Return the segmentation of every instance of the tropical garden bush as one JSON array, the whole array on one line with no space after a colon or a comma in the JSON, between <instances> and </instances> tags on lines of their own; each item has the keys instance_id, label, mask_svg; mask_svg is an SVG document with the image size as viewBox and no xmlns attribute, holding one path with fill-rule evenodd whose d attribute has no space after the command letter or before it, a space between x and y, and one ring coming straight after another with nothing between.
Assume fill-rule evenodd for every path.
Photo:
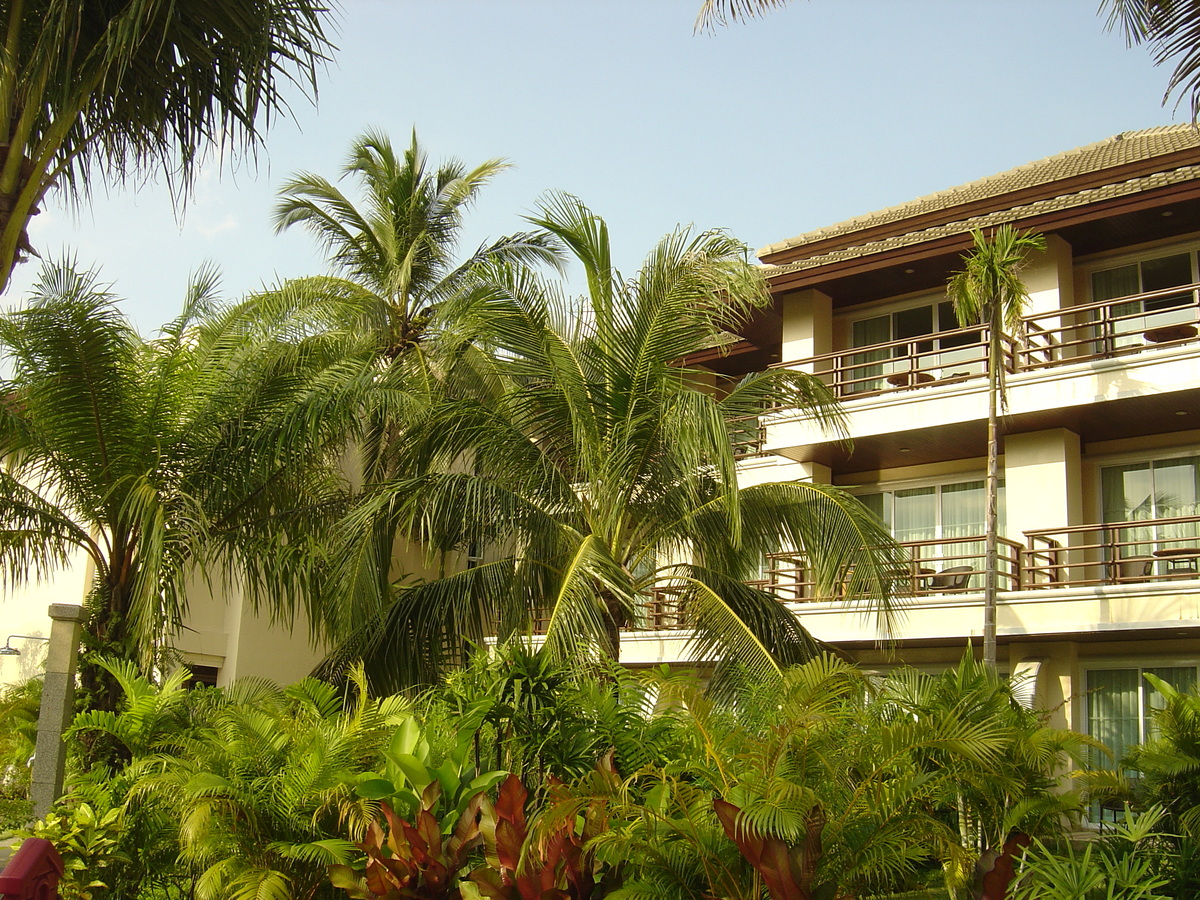
<instances>
[{"instance_id":1,"label":"tropical garden bush","mask_svg":"<svg viewBox=\"0 0 1200 900\"><path fill-rule=\"evenodd\" d=\"M39 679L31 679L0 690L0 835L27 823L31 814L29 791L31 771L30 763L36 743L37 718L39 709L42 683Z\"/></svg>"},{"instance_id":2,"label":"tropical garden bush","mask_svg":"<svg viewBox=\"0 0 1200 900\"><path fill-rule=\"evenodd\" d=\"M1172 874L1163 866L1162 814L1135 818L1112 854L1098 846L1084 860L1059 842L1083 800L1058 788L1057 777L1086 744L1084 737L1047 726L1044 715L1019 707L1007 682L968 655L956 668L936 677L903 668L879 677L824 653L753 687L713 694L695 674L659 668L635 673L604 662L571 667L519 642L476 653L464 668L422 695L371 697L360 668L339 686L311 679L283 688L257 681L189 690L183 670L154 684L127 661L103 662L122 689L118 710L79 713L71 737L101 734L122 748L111 764L73 772L61 806L34 829L60 844L71 870L71 896L147 898L504 898L745 898L787 900L885 896L936 888L964 898L978 892L999 858L1013 859L1013 834L1027 835L1029 878L1062 866L1125 866L1122 872L1150 872L1148 900Z\"/></svg>"}]
</instances>

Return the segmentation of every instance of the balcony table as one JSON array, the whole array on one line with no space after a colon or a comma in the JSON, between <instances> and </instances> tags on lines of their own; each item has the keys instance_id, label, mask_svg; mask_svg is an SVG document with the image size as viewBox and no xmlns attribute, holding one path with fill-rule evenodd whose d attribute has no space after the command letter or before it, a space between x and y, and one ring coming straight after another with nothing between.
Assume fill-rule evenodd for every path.
<instances>
[{"instance_id":1,"label":"balcony table","mask_svg":"<svg viewBox=\"0 0 1200 900\"><path fill-rule=\"evenodd\" d=\"M1143 335L1146 341L1157 344L1189 339L1197 336L1198 330L1195 325L1187 323L1176 323L1178 324L1165 325L1147 330Z\"/></svg>"},{"instance_id":2,"label":"balcony table","mask_svg":"<svg viewBox=\"0 0 1200 900\"><path fill-rule=\"evenodd\" d=\"M886 381L891 385L898 387L904 387L913 384L919 384L930 383L935 380L931 374L924 372L900 372L887 376Z\"/></svg>"},{"instance_id":3,"label":"balcony table","mask_svg":"<svg viewBox=\"0 0 1200 900\"><path fill-rule=\"evenodd\" d=\"M1167 574L1189 573L1196 574L1195 562L1200 558L1200 548L1194 547L1166 547L1154 551L1152 556L1165 560L1167 567Z\"/></svg>"}]
</instances>

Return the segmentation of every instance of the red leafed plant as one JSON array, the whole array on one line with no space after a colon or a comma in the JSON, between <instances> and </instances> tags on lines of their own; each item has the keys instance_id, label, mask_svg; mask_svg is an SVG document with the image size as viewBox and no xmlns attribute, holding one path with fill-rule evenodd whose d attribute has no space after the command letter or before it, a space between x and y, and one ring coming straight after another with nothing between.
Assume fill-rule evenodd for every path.
<instances>
[{"instance_id":1,"label":"red leafed plant","mask_svg":"<svg viewBox=\"0 0 1200 900\"><path fill-rule=\"evenodd\" d=\"M331 882L357 900L400 900L405 897L423 900L461 900L458 875L466 865L469 853L481 844L483 839L480 829L481 808L486 799L481 792L470 800L450 834L443 836L438 818L434 813L441 794L440 782L434 780L422 792L421 807L411 824L398 816L386 802L380 804L380 809L387 826L386 831L379 820L373 821L363 841L357 844L367 855L365 874L349 866L337 865L328 867Z\"/></svg>"},{"instance_id":2,"label":"red leafed plant","mask_svg":"<svg viewBox=\"0 0 1200 900\"><path fill-rule=\"evenodd\" d=\"M484 802L481 828L487 849L488 865L477 868L468 877L489 900L589 900L595 887L593 875L585 860L584 845L589 835L579 831L574 818L556 824L542 838L532 837L524 812L529 793L518 777L510 774L502 784L494 805ZM564 786L556 779L550 779L550 789L552 794Z\"/></svg>"},{"instance_id":3,"label":"red leafed plant","mask_svg":"<svg viewBox=\"0 0 1200 900\"><path fill-rule=\"evenodd\" d=\"M817 863L822 853L821 832L826 820L818 806L808 814L805 840L800 844L791 844L779 838L757 834L737 821L741 810L733 804L721 799L714 799L713 806L726 834L738 847L744 857L761 876L773 900L812 900L817 892L813 885Z\"/></svg>"}]
</instances>

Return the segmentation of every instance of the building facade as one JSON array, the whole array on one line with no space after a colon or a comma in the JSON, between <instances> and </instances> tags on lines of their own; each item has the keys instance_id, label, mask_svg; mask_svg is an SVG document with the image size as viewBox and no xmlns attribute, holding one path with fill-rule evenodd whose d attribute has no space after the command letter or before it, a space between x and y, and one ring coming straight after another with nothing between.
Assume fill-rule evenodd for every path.
<instances>
[{"instance_id":1,"label":"building facade","mask_svg":"<svg viewBox=\"0 0 1200 900\"><path fill-rule=\"evenodd\" d=\"M845 404L852 446L824 432L800 410L773 410L761 416L741 469L746 482L803 478L843 486L880 515L909 553L907 613L888 652L873 625L805 583L802 560L785 548L764 567L764 581L791 605L811 632L873 665L904 663L939 668L958 660L968 640L981 644L987 411L986 329L958 326L944 287L971 245L971 231L1008 223L1045 234L1048 247L1021 273L1031 297L1020 333L1004 336L1009 412L1002 422L999 653L1002 669L1025 676L1031 701L1119 750L1143 736L1155 697L1140 675L1148 670L1177 685L1195 682L1200 648L1200 130L1181 125L1125 134L761 249L774 303L744 329L739 342L704 364L728 378L773 366L796 367L820 377ZM659 659L676 649L663 635L630 635L623 659Z\"/></svg>"},{"instance_id":2,"label":"building facade","mask_svg":"<svg viewBox=\"0 0 1200 900\"><path fill-rule=\"evenodd\" d=\"M1090 732L1118 750L1143 736L1154 697L1140 676L1148 670L1180 686L1196 680L1200 654L1200 130L1181 125L1126 134L772 245L761 250L774 302L744 328L739 340L701 361L720 380L775 366L796 367L823 379L845 405L852 445L824 432L800 410L770 410L750 424L740 474L745 483L803 478L843 486L876 512L908 550L907 611L897 633L888 637L835 597L819 597L805 578L803 558L784 546L763 565L762 582L780 595L811 632L871 665L947 666L981 638L987 391L984 328L959 326L945 297L945 283L971 245L971 231L1009 223L1045 234L1049 248L1022 272L1031 296L1022 330L1005 337L1009 408L1003 426L999 647L1002 668L1025 677L1031 702L1054 711L1059 724ZM216 602L198 585L188 626L175 642L186 660L222 683L247 673L289 681L305 674L320 654L306 645L303 626L288 634L225 587ZM64 581L7 597L4 610L15 633L48 634L43 614L50 599L83 598L83 576L71 573ZM663 627L625 632L621 658L632 665L679 660L688 636L652 615L648 620ZM0 658L0 681L27 675L28 658Z\"/></svg>"}]
</instances>

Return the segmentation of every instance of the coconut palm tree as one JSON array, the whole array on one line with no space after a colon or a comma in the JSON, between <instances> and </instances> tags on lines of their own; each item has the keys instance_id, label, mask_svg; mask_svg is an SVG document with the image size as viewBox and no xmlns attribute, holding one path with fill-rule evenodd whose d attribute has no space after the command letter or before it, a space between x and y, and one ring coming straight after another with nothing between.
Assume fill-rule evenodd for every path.
<instances>
[{"instance_id":1,"label":"coconut palm tree","mask_svg":"<svg viewBox=\"0 0 1200 900\"><path fill-rule=\"evenodd\" d=\"M773 370L728 384L684 363L689 355L719 345L767 295L760 273L745 261L743 246L724 233L679 231L662 239L634 278L624 281L613 266L607 226L574 197L552 196L531 221L567 248L583 268L588 294L578 301L565 300L557 285L512 267L496 267L493 280L503 288L476 309L478 341L491 349L489 372L435 403L408 431L397 458L398 477L369 496L341 525L336 570L349 595L379 515L395 516L405 534L447 563L446 576L393 586L395 600L380 619L369 618L342 655L366 655L373 676L388 684L430 679L446 664L461 661L465 641L527 633L544 614L546 646L557 658L619 654L621 627L638 624L644 598L655 591L678 607L680 625L694 630L697 652L710 658L735 657L763 676L810 654L815 643L774 596L747 587L765 553L786 545L805 550L818 589L871 603L886 620L892 608L891 572L904 570L894 545L882 527L857 501L835 488L797 481L738 487L732 421L775 404L809 411L834 428L840 420L836 405L819 380L798 372Z\"/></svg>"},{"instance_id":2,"label":"coconut palm tree","mask_svg":"<svg viewBox=\"0 0 1200 900\"><path fill-rule=\"evenodd\" d=\"M996 667L996 608L998 585L998 505L999 485L998 464L999 448L998 409L1008 406L1005 376L1009 363L1006 346L1007 336L1018 332L1022 325L1022 314L1029 297L1027 288L1018 276L1033 253L1045 251L1045 237L1031 232L1019 232L1010 225L1002 225L988 238L979 229L972 232L973 248L964 258L964 269L952 275L947 286L947 297L952 301L959 324L965 326L979 324L986 326L988 337L988 391L989 395L985 530L986 538L983 657L987 666Z\"/></svg>"},{"instance_id":3,"label":"coconut palm tree","mask_svg":"<svg viewBox=\"0 0 1200 900\"><path fill-rule=\"evenodd\" d=\"M184 313L151 342L139 337L92 273L79 273L66 264L46 265L27 307L0 319L0 343L12 364L12 376L0 384L0 459L0 570L8 583L31 580L68 565L81 550L92 570L86 631L92 644L134 660L147 672L159 661L164 636L179 627L187 607L185 583L197 570L214 572L217 562L230 577L245 575L248 589L263 600L278 599L280 614L301 595L307 573L302 557L320 521L312 498L326 498L337 485L316 466L342 438L323 424L336 419L337 385L346 384L344 351L311 343L302 348L250 342L240 332L228 329L215 307L216 275L202 271L191 287ZM111 709L116 696L96 700Z\"/></svg>"},{"instance_id":4,"label":"coconut palm tree","mask_svg":"<svg viewBox=\"0 0 1200 900\"><path fill-rule=\"evenodd\" d=\"M314 173L298 172L283 185L274 215L277 233L299 225L310 231L325 248L334 273L326 278L303 279L285 285L281 296L263 295L258 311L288 309L293 316L348 322L377 336L379 356L390 361L421 344L452 320L477 284L480 267L487 262L554 263L557 257L540 235L518 234L481 247L461 263L454 260L465 213L477 198L480 190L508 165L500 159L491 159L470 170L454 159L432 167L414 131L409 146L399 153L385 134L369 130L353 141L341 178L356 181L361 195L356 201L327 179Z\"/></svg>"},{"instance_id":5,"label":"coconut palm tree","mask_svg":"<svg viewBox=\"0 0 1200 900\"><path fill-rule=\"evenodd\" d=\"M94 169L121 178L129 171L159 164L182 192L188 187L206 147L219 140L228 147L254 148L273 115L286 107L279 81L315 90L317 69L331 48L323 34L331 9L319 0L228 0L183 4L167 0L123 0L102 4L80 0L8 0L0 6L0 291L5 287L15 262L31 251L25 227L49 189L56 186L72 197L87 196Z\"/></svg>"},{"instance_id":6,"label":"coconut palm tree","mask_svg":"<svg viewBox=\"0 0 1200 900\"><path fill-rule=\"evenodd\" d=\"M394 449L408 422L442 387L451 373L473 357L458 331L471 317L470 309L492 293L488 274L498 265L558 264L559 254L545 235L523 232L481 246L461 262L456 257L464 216L484 186L508 165L496 158L469 169L455 159L432 166L414 131L408 146L398 151L385 134L369 130L353 141L341 177L357 186L356 197L322 176L302 171L282 186L274 217L278 232L299 225L314 235L326 250L332 271L327 275L296 279L246 300L239 313L247 327L293 339L319 334L357 341L355 352L374 372L371 387L343 424L349 445L342 462L356 490L369 494L378 485L399 477ZM322 619L332 631L346 631L345 616L353 609L383 610L392 598L389 579L397 556L398 522L395 515L381 510L373 522L373 541L361 551L354 577L324 597ZM357 599L346 603L345 590Z\"/></svg>"}]
</instances>

